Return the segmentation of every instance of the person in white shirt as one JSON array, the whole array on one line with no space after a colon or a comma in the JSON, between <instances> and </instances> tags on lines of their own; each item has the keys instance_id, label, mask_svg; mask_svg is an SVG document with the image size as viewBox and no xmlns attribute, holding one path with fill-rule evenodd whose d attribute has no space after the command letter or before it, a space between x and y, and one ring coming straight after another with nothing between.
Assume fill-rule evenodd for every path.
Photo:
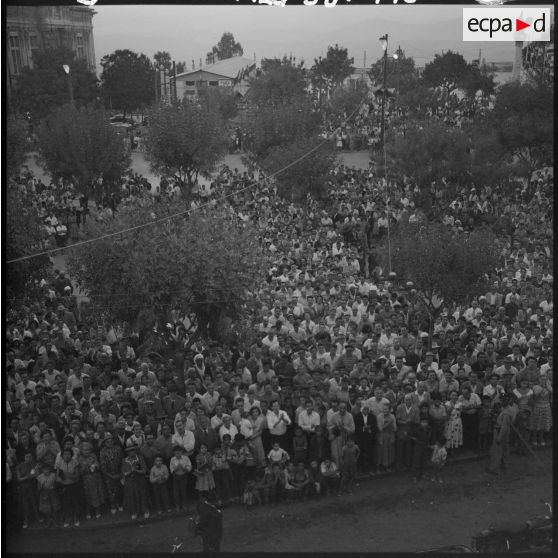
<instances>
[{"instance_id":1,"label":"person in white shirt","mask_svg":"<svg viewBox=\"0 0 558 558\"><path fill-rule=\"evenodd\" d=\"M182 421L177 421L175 424L176 431L173 435L171 440L172 446L179 446L183 448L187 456L189 456L193 454L195 447L195 437L193 432L186 429Z\"/></svg>"},{"instance_id":2,"label":"person in white shirt","mask_svg":"<svg viewBox=\"0 0 558 558\"><path fill-rule=\"evenodd\" d=\"M371 413L377 416L383 411L385 405L390 405L390 401L382 395L384 394L379 386L374 389L374 396L370 398L363 402L361 408L365 406L369 408Z\"/></svg>"},{"instance_id":3,"label":"person in white shirt","mask_svg":"<svg viewBox=\"0 0 558 558\"><path fill-rule=\"evenodd\" d=\"M298 425L307 435L314 434L316 430L320 425L320 417L318 413L314 411L313 404L310 400L305 403L305 410L299 413L298 418Z\"/></svg>"},{"instance_id":4,"label":"person in white shirt","mask_svg":"<svg viewBox=\"0 0 558 558\"><path fill-rule=\"evenodd\" d=\"M270 411L266 414L267 422L272 441L276 441L280 443L283 440L287 430L287 426L291 424L291 420L285 411L280 409L278 401L273 401Z\"/></svg>"},{"instance_id":5,"label":"person in white shirt","mask_svg":"<svg viewBox=\"0 0 558 558\"><path fill-rule=\"evenodd\" d=\"M219 428L218 432L221 442L225 434L231 435L230 436L233 441L238 433L239 433L238 429L232 422L232 418L228 415L223 415L223 424Z\"/></svg>"}]
</instances>

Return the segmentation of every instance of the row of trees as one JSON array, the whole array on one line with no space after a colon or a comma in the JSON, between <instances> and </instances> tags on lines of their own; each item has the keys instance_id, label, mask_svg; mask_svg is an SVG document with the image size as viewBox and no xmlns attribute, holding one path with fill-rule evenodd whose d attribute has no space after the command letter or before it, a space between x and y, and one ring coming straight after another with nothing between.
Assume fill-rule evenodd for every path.
<instances>
[{"instance_id":1,"label":"row of trees","mask_svg":"<svg viewBox=\"0 0 558 558\"><path fill-rule=\"evenodd\" d=\"M117 50L101 59L102 72L99 81L85 61L77 58L74 52L66 48L58 48L36 52L33 61L33 69L26 67L18 78L13 103L16 110L23 114L28 114L33 122L38 122L56 108L69 102L69 91L68 80L71 80L74 101L76 105L83 106L96 102L108 108L122 111L125 116L131 112L143 110L150 106L156 99L156 81L154 75L155 70L170 72L173 67L173 59L168 51L157 51L152 60L144 54L125 49ZM242 54L242 46L235 41L231 33L226 32L211 51L218 60ZM175 61L177 75L186 71L186 61ZM64 64L71 69L68 76L63 69Z\"/></svg>"}]
</instances>

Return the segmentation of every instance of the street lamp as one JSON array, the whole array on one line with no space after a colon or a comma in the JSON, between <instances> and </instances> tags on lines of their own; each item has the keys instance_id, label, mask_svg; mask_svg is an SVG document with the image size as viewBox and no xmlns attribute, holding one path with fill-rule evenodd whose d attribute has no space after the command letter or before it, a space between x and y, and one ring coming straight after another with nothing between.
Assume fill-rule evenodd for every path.
<instances>
[{"instance_id":1,"label":"street lamp","mask_svg":"<svg viewBox=\"0 0 558 558\"><path fill-rule=\"evenodd\" d=\"M392 271L391 256L390 227L389 224L390 216L389 207L387 201L388 190L387 171L387 159L385 141L385 112L386 90L387 64L388 33L378 39L384 52L383 59L383 75L382 98L381 127L381 146L383 151L384 165L384 179L386 187L386 210L387 230L388 252L388 261L390 275Z\"/></svg>"},{"instance_id":2,"label":"street lamp","mask_svg":"<svg viewBox=\"0 0 558 558\"><path fill-rule=\"evenodd\" d=\"M385 107L386 87L387 57L388 39L388 35L386 34L379 39L383 50L384 50L383 61L383 78L382 101L381 124L381 144L383 148L385 140Z\"/></svg>"},{"instance_id":3,"label":"street lamp","mask_svg":"<svg viewBox=\"0 0 558 558\"><path fill-rule=\"evenodd\" d=\"M70 104L73 106L74 105L73 86L72 84L69 65L65 64L62 66L64 71L67 76L69 95Z\"/></svg>"}]
</instances>

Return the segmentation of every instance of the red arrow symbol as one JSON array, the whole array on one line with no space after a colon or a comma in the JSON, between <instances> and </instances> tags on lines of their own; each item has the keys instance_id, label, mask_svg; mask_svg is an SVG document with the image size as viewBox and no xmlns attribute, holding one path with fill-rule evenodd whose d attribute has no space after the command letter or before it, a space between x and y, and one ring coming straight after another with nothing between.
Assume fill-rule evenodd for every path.
<instances>
[{"instance_id":1,"label":"red arrow symbol","mask_svg":"<svg viewBox=\"0 0 558 558\"><path fill-rule=\"evenodd\" d=\"M516 32L519 31L520 31L528 27L530 27L530 24L526 23L525 22L521 20L516 18Z\"/></svg>"}]
</instances>

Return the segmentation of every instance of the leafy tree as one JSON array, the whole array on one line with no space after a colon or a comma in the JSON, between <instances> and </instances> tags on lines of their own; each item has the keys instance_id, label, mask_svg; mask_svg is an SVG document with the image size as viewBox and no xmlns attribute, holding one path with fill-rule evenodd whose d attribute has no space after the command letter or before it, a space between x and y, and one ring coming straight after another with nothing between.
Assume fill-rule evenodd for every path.
<instances>
[{"instance_id":1,"label":"leafy tree","mask_svg":"<svg viewBox=\"0 0 558 558\"><path fill-rule=\"evenodd\" d=\"M553 164L553 91L549 87L530 84L509 83L501 86L496 95L494 107L489 116L490 125L497 133L499 141L508 153L524 162L532 170Z\"/></svg>"},{"instance_id":2,"label":"leafy tree","mask_svg":"<svg viewBox=\"0 0 558 558\"><path fill-rule=\"evenodd\" d=\"M474 97L479 90L482 94L482 95L487 97L493 94L496 86L494 79L494 74L489 73L486 67L481 67L477 64L471 63L473 64L468 64L468 70L461 83L461 87L469 97Z\"/></svg>"},{"instance_id":3,"label":"leafy tree","mask_svg":"<svg viewBox=\"0 0 558 558\"><path fill-rule=\"evenodd\" d=\"M176 73L179 74L186 72L186 70L187 66L185 61L181 61L176 63Z\"/></svg>"},{"instance_id":4,"label":"leafy tree","mask_svg":"<svg viewBox=\"0 0 558 558\"><path fill-rule=\"evenodd\" d=\"M418 84L419 78L415 65L415 60L411 57L406 57L403 51L400 48L397 52L399 58L395 59L389 55L386 61L386 86L390 89L395 89L401 95L415 90ZM384 59L380 58L369 70L370 77L375 84L383 84L383 69Z\"/></svg>"},{"instance_id":5,"label":"leafy tree","mask_svg":"<svg viewBox=\"0 0 558 558\"><path fill-rule=\"evenodd\" d=\"M79 106L85 105L95 101L99 93L96 76L88 67L86 61L76 58L75 53L68 49L62 48L37 51L34 55L33 61L34 65L33 69L26 67L18 78L14 101L19 111L29 113L33 121L37 122L55 108L70 102L68 81L70 78L72 84L74 103ZM68 65L70 69L69 77L65 72L62 65Z\"/></svg>"},{"instance_id":6,"label":"leafy tree","mask_svg":"<svg viewBox=\"0 0 558 558\"><path fill-rule=\"evenodd\" d=\"M214 88L207 87L199 91L198 97L201 103L211 111L217 111L225 122L235 117L238 111L235 96L232 90L218 87Z\"/></svg>"},{"instance_id":7,"label":"leafy tree","mask_svg":"<svg viewBox=\"0 0 558 558\"><path fill-rule=\"evenodd\" d=\"M7 117L5 141L6 145L6 155L7 175L10 177L19 173L21 167L26 160L26 156L30 148L28 137L28 124L24 119L18 116L10 115Z\"/></svg>"},{"instance_id":8,"label":"leafy tree","mask_svg":"<svg viewBox=\"0 0 558 558\"><path fill-rule=\"evenodd\" d=\"M388 175L392 176L403 175L413 178L421 189L429 188L433 182L440 183L443 179L456 184L467 182L471 179L469 173L471 163L469 138L465 132L455 128L449 128L444 123L432 122L419 123L415 122L410 124L405 134L389 133L386 143L386 153L388 161Z\"/></svg>"},{"instance_id":9,"label":"leafy tree","mask_svg":"<svg viewBox=\"0 0 558 558\"><path fill-rule=\"evenodd\" d=\"M432 337L432 329L435 321L444 308L451 308L455 304L461 304L469 301L471 297L485 291L488 280L499 259L499 250L494 236L489 231L477 229L470 233L458 233L439 223L400 224L391 237L392 266L400 282L413 282L415 300L425 309L430 318L430 341ZM384 249L380 254L384 260L388 256Z\"/></svg>"},{"instance_id":10,"label":"leafy tree","mask_svg":"<svg viewBox=\"0 0 558 558\"><path fill-rule=\"evenodd\" d=\"M69 104L54 111L48 118L41 122L38 133L39 152L42 166L55 178L61 178L72 180L79 191L94 195L100 194L102 182L111 183L122 175L129 166L131 161L122 138L115 130L103 109L91 107L76 108Z\"/></svg>"},{"instance_id":11,"label":"leafy tree","mask_svg":"<svg viewBox=\"0 0 558 558\"><path fill-rule=\"evenodd\" d=\"M306 98L298 98L287 105L272 105L264 106L258 110L253 121L249 127L249 132L246 146L252 157L259 162L265 158L273 147L284 145L317 134L320 123L320 115L312 109L310 100Z\"/></svg>"},{"instance_id":12,"label":"leafy tree","mask_svg":"<svg viewBox=\"0 0 558 558\"><path fill-rule=\"evenodd\" d=\"M36 207L29 203L15 185L9 184L6 190L6 206L9 210L4 213L5 231L4 243L6 260L17 259L46 249L46 232ZM51 264L47 255L13 263L7 263L4 268L5 276L5 294L8 300L15 298L21 299L26 296L31 296L39 289L38 284L45 274Z\"/></svg>"},{"instance_id":13,"label":"leafy tree","mask_svg":"<svg viewBox=\"0 0 558 558\"><path fill-rule=\"evenodd\" d=\"M216 164L225 154L228 146L224 125L220 114L204 104L196 105L189 103L183 103L179 106L157 107L148 112L149 125L145 143L147 157L154 172L165 175L171 175L176 178L184 196L189 196L199 174L208 174L214 169Z\"/></svg>"},{"instance_id":14,"label":"leafy tree","mask_svg":"<svg viewBox=\"0 0 558 558\"><path fill-rule=\"evenodd\" d=\"M154 64L155 69L160 70L164 70L169 71L172 67L172 61L170 53L166 51L157 51L154 56Z\"/></svg>"},{"instance_id":15,"label":"leafy tree","mask_svg":"<svg viewBox=\"0 0 558 558\"><path fill-rule=\"evenodd\" d=\"M102 89L105 100L110 107L122 111L124 115L132 111L144 108L155 100L155 90L153 66L147 55L137 53L127 50L117 50L113 53L102 58L101 63L103 70L101 76Z\"/></svg>"},{"instance_id":16,"label":"leafy tree","mask_svg":"<svg viewBox=\"0 0 558 558\"><path fill-rule=\"evenodd\" d=\"M233 34L229 32L224 32L217 45L213 46L210 52L207 53L206 60L208 64L221 60L237 56L242 56L244 52L240 43L236 41Z\"/></svg>"},{"instance_id":17,"label":"leafy tree","mask_svg":"<svg viewBox=\"0 0 558 558\"><path fill-rule=\"evenodd\" d=\"M281 170L276 179L279 194L292 201L303 202L310 196L317 199L325 199L331 179L331 172L336 159L336 155L330 142L325 141L318 137L312 138L301 138L293 142L272 148L260 165L269 176ZM309 154L301 159L301 157L305 152Z\"/></svg>"},{"instance_id":18,"label":"leafy tree","mask_svg":"<svg viewBox=\"0 0 558 558\"><path fill-rule=\"evenodd\" d=\"M415 87L411 88L397 96L395 100L396 104L404 109L406 113L415 120L423 120L427 119L427 109L430 108L434 110L443 104L443 100L441 92L433 88L427 86L422 80L418 80Z\"/></svg>"},{"instance_id":19,"label":"leafy tree","mask_svg":"<svg viewBox=\"0 0 558 558\"><path fill-rule=\"evenodd\" d=\"M469 70L469 66L461 54L449 50L442 55L436 54L434 60L425 65L422 75L422 79L429 85L433 87L442 87L447 96L461 85L466 78Z\"/></svg>"},{"instance_id":20,"label":"leafy tree","mask_svg":"<svg viewBox=\"0 0 558 558\"><path fill-rule=\"evenodd\" d=\"M343 87L341 86L334 89L328 104L331 114L343 119L353 114L356 110L363 102L366 97L366 89L365 85L357 85L357 87Z\"/></svg>"},{"instance_id":21,"label":"leafy tree","mask_svg":"<svg viewBox=\"0 0 558 558\"><path fill-rule=\"evenodd\" d=\"M262 277L263 258L257 235L251 225L242 223L222 209L194 211L187 217L173 218L114 237L104 239L70 250L68 264L70 272L80 287L91 298L93 312L109 314L116 319L125 320L140 327L168 321L171 309L177 304L195 313L198 321L198 334L205 338L219 339L221 333L218 329L224 318L235 318L242 314L242 306L251 299L250 291ZM155 218L160 219L189 209L188 203L184 201L153 204L146 201L122 208L114 219L102 224L91 221L86 225L88 235L100 236L150 222Z\"/></svg>"},{"instance_id":22,"label":"leafy tree","mask_svg":"<svg viewBox=\"0 0 558 558\"><path fill-rule=\"evenodd\" d=\"M347 49L336 44L334 47L328 46L326 57L320 57L314 60L314 64L310 71L312 81L318 84L323 83L329 84L328 89L332 87L339 86L354 70L353 64L355 58L349 58Z\"/></svg>"},{"instance_id":23,"label":"leafy tree","mask_svg":"<svg viewBox=\"0 0 558 558\"><path fill-rule=\"evenodd\" d=\"M304 61L297 63L295 58L285 56L283 59L276 58L272 59L262 59L260 70L250 84L249 99L258 106L273 105L273 106L291 104L294 100L305 96L306 86L304 66Z\"/></svg>"}]
</instances>

